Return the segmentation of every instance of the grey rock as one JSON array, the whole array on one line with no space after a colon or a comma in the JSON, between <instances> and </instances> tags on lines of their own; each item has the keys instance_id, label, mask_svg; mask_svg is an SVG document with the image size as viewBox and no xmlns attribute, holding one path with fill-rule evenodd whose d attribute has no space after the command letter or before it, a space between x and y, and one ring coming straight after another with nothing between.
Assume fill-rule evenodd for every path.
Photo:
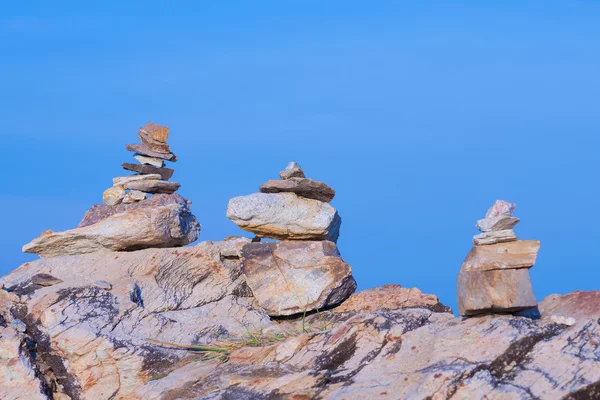
<instances>
[{"instance_id":1,"label":"grey rock","mask_svg":"<svg viewBox=\"0 0 600 400\"><path fill-rule=\"evenodd\" d=\"M112 290L112 284L106 281L102 280L97 280L99 281L95 281L92 285L94 286L102 289L108 291Z\"/></svg>"},{"instance_id":2,"label":"grey rock","mask_svg":"<svg viewBox=\"0 0 600 400\"><path fill-rule=\"evenodd\" d=\"M257 236L285 240L326 240L337 241L341 220L335 209L327 203L315 200L303 198L291 193L257 193L234 198L229 201L226 216L244 230L252 232Z\"/></svg>"},{"instance_id":3,"label":"grey rock","mask_svg":"<svg viewBox=\"0 0 600 400\"><path fill-rule=\"evenodd\" d=\"M285 316L322 309L341 302L348 298L356 289L356 283L352 275L352 268L342 260L334 243L327 241L286 241L277 243L247 243L242 250L242 271L260 307L271 316Z\"/></svg>"},{"instance_id":4,"label":"grey rock","mask_svg":"<svg viewBox=\"0 0 600 400\"><path fill-rule=\"evenodd\" d=\"M497 217L492 217L479 220L476 225L477 229L483 232L489 232L505 230L512 229L521 221L517 218L505 216L499 216Z\"/></svg>"},{"instance_id":5,"label":"grey rock","mask_svg":"<svg viewBox=\"0 0 600 400\"><path fill-rule=\"evenodd\" d=\"M487 312L511 312L536 307L537 303L532 287L528 269L509 269L507 270L477 271L461 271L457 280L457 297L460 316L469 316Z\"/></svg>"},{"instance_id":6,"label":"grey rock","mask_svg":"<svg viewBox=\"0 0 600 400\"><path fill-rule=\"evenodd\" d=\"M140 164L126 163L122 163L121 165L123 169L130 171L134 171L144 175L158 174L162 180L168 180L172 177L174 173L174 169L168 168L158 168L154 166L150 165Z\"/></svg>"},{"instance_id":7,"label":"grey rock","mask_svg":"<svg viewBox=\"0 0 600 400\"><path fill-rule=\"evenodd\" d=\"M148 175L130 175L121 177L117 177L113 178L113 184L114 186L118 186L118 185L122 186L128 183L143 180L160 180L161 176L158 174L150 174Z\"/></svg>"},{"instance_id":8,"label":"grey rock","mask_svg":"<svg viewBox=\"0 0 600 400\"><path fill-rule=\"evenodd\" d=\"M140 164L149 165L153 166L157 168L162 168L166 165L165 164L164 160L157 158L145 156L140 154L135 154L134 157Z\"/></svg>"},{"instance_id":9,"label":"grey rock","mask_svg":"<svg viewBox=\"0 0 600 400\"><path fill-rule=\"evenodd\" d=\"M488 210L486 214L486 218L498 217L500 216L513 217L516 207L515 203L508 202L504 200L497 200L492 207Z\"/></svg>"},{"instance_id":10,"label":"grey rock","mask_svg":"<svg viewBox=\"0 0 600 400\"><path fill-rule=\"evenodd\" d=\"M125 197L126 193L125 189L121 186L116 186L116 185L104 191L103 196L103 203L108 206L115 206L121 203Z\"/></svg>"},{"instance_id":11,"label":"grey rock","mask_svg":"<svg viewBox=\"0 0 600 400\"><path fill-rule=\"evenodd\" d=\"M280 177L284 180L292 178L303 178L306 176L305 175L299 164L296 162L290 162L283 171L280 172Z\"/></svg>"},{"instance_id":12,"label":"grey rock","mask_svg":"<svg viewBox=\"0 0 600 400\"><path fill-rule=\"evenodd\" d=\"M171 194L175 192L180 188L180 184L176 182L170 182L159 180L139 180L137 181L129 182L123 185L126 189L135 190L153 194Z\"/></svg>"},{"instance_id":13,"label":"grey rock","mask_svg":"<svg viewBox=\"0 0 600 400\"><path fill-rule=\"evenodd\" d=\"M330 187L324 183L305 178L290 178L285 180L271 180L265 183L260 186L260 192L265 193L275 193L290 192L306 198L313 199L325 202L329 202L335 197L335 191Z\"/></svg>"},{"instance_id":14,"label":"grey rock","mask_svg":"<svg viewBox=\"0 0 600 400\"><path fill-rule=\"evenodd\" d=\"M243 247L247 244L252 242L252 240L248 238L244 237L236 236L238 237L233 237L225 238L222 245L221 250L221 256L225 258L230 258L239 259L241 256L241 251Z\"/></svg>"},{"instance_id":15,"label":"grey rock","mask_svg":"<svg viewBox=\"0 0 600 400\"><path fill-rule=\"evenodd\" d=\"M145 200L147 198L147 194L141 191L135 190L130 190L125 196L123 200L124 205L125 204L129 204Z\"/></svg>"},{"instance_id":16,"label":"grey rock","mask_svg":"<svg viewBox=\"0 0 600 400\"><path fill-rule=\"evenodd\" d=\"M147 146L143 144L127 144L126 149L131 152L138 153L147 156L162 159L169 161L176 162L178 158L172 153L167 154L156 152L152 150Z\"/></svg>"},{"instance_id":17,"label":"grey rock","mask_svg":"<svg viewBox=\"0 0 600 400\"><path fill-rule=\"evenodd\" d=\"M485 232L479 235L474 236L473 240L474 246L489 245L513 241L517 241L518 239L513 229L509 229L505 230L488 232Z\"/></svg>"}]
</instances>

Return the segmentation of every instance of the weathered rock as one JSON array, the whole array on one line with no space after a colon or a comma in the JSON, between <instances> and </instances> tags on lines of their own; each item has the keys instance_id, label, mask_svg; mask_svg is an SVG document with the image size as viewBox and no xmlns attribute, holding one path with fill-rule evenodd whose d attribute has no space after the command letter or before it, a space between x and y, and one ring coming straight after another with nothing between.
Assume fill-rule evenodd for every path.
<instances>
[{"instance_id":1,"label":"weathered rock","mask_svg":"<svg viewBox=\"0 0 600 400\"><path fill-rule=\"evenodd\" d=\"M148 199L136 203L128 204L120 204L114 207L110 207L102 204L92 206L86 213L77 228L80 228L94 224L112 215L125 212L129 212L137 209L146 208L152 208L161 206L174 205L190 208L192 203L190 200L185 199L178 194L173 194L169 195L165 194L157 194Z\"/></svg>"},{"instance_id":2,"label":"weathered rock","mask_svg":"<svg viewBox=\"0 0 600 400\"><path fill-rule=\"evenodd\" d=\"M512 217L516 208L516 204L512 203L502 200L497 200L493 206L488 210L486 214L486 218L500 217L501 216Z\"/></svg>"},{"instance_id":3,"label":"weathered rock","mask_svg":"<svg viewBox=\"0 0 600 400\"><path fill-rule=\"evenodd\" d=\"M136 190L130 190L126 195L122 202L125 204L129 204L145 200L147 198L147 194L143 192Z\"/></svg>"},{"instance_id":4,"label":"weathered rock","mask_svg":"<svg viewBox=\"0 0 600 400\"><path fill-rule=\"evenodd\" d=\"M153 174L149 175L131 175L113 178L113 185L118 186L116 185L123 186L128 183L143 180L155 180L160 179L160 175L158 174Z\"/></svg>"},{"instance_id":5,"label":"weathered rock","mask_svg":"<svg viewBox=\"0 0 600 400\"><path fill-rule=\"evenodd\" d=\"M241 229L252 232L258 236L286 240L326 240L337 241L341 223L341 219L334 208L327 203L300 197L292 193L257 193L246 196L230 199L227 210L227 217L237 224Z\"/></svg>"},{"instance_id":6,"label":"weathered rock","mask_svg":"<svg viewBox=\"0 0 600 400\"><path fill-rule=\"evenodd\" d=\"M144 175L159 175L161 180L168 180L172 177L174 173L174 169L168 168L158 168L154 166L150 165L139 164L127 163L122 163L121 166L126 170L137 172Z\"/></svg>"},{"instance_id":7,"label":"weathered rock","mask_svg":"<svg viewBox=\"0 0 600 400\"><path fill-rule=\"evenodd\" d=\"M143 127L139 128L139 132L143 133L147 135L154 140L159 142L166 143L168 139L169 132L169 128L165 126L161 126L161 125L149 122Z\"/></svg>"},{"instance_id":8,"label":"weathered rock","mask_svg":"<svg viewBox=\"0 0 600 400\"><path fill-rule=\"evenodd\" d=\"M103 196L103 203L108 206L114 206L120 204L123 200L126 194L125 189L121 186L114 186L104 191Z\"/></svg>"},{"instance_id":9,"label":"weathered rock","mask_svg":"<svg viewBox=\"0 0 600 400\"><path fill-rule=\"evenodd\" d=\"M142 143L146 146L152 151L159 153L166 154L171 154L170 146L166 143L160 142L153 139L149 136L142 132L138 132L138 137Z\"/></svg>"},{"instance_id":10,"label":"weathered rock","mask_svg":"<svg viewBox=\"0 0 600 400\"><path fill-rule=\"evenodd\" d=\"M578 320L585 321L590 318L600 319L600 291L576 291L565 295L553 294L548 296L539 304L539 308L542 318L547 319L554 315L563 315L572 317Z\"/></svg>"},{"instance_id":11,"label":"weathered rock","mask_svg":"<svg viewBox=\"0 0 600 400\"><path fill-rule=\"evenodd\" d=\"M496 217L492 217L479 220L476 225L476 228L482 232L489 232L513 229L520 221L518 218L506 216L498 216Z\"/></svg>"},{"instance_id":12,"label":"weathered rock","mask_svg":"<svg viewBox=\"0 0 600 400\"><path fill-rule=\"evenodd\" d=\"M143 144L127 144L126 149L131 152L138 153L147 156L162 159L169 161L176 162L178 158L172 153L166 154L153 151L147 146Z\"/></svg>"},{"instance_id":13,"label":"weathered rock","mask_svg":"<svg viewBox=\"0 0 600 400\"><path fill-rule=\"evenodd\" d=\"M95 224L62 232L45 232L39 237L23 247L24 252L37 254L43 257L53 257L65 255L88 253L107 249L115 251L123 251L154 247L166 247L181 246L196 241L199 235L200 226L187 205L175 204L171 203L163 206L138 208L128 212L116 214L101 220Z\"/></svg>"},{"instance_id":14,"label":"weathered rock","mask_svg":"<svg viewBox=\"0 0 600 400\"><path fill-rule=\"evenodd\" d=\"M479 314L485 312L512 312L535 307L537 303L533 291L528 269L507 269L503 270L485 270L461 271L457 280L457 296L460 315L467 316Z\"/></svg>"},{"instance_id":15,"label":"weathered rock","mask_svg":"<svg viewBox=\"0 0 600 400\"><path fill-rule=\"evenodd\" d=\"M562 325L571 326L575 325L576 324L576 320L572 317L562 315L554 314L550 316L550 320L554 323Z\"/></svg>"},{"instance_id":16,"label":"weathered rock","mask_svg":"<svg viewBox=\"0 0 600 400\"><path fill-rule=\"evenodd\" d=\"M37 274L31 277L31 283L35 285L46 286L51 286L56 285L62 283L62 280L58 279L51 275L40 273L42 274Z\"/></svg>"},{"instance_id":17,"label":"weathered rock","mask_svg":"<svg viewBox=\"0 0 600 400\"><path fill-rule=\"evenodd\" d=\"M133 156L140 164L149 165L153 166L157 168L162 168L166 165L165 164L164 160L156 158L144 156L144 155L137 154Z\"/></svg>"},{"instance_id":18,"label":"weathered rock","mask_svg":"<svg viewBox=\"0 0 600 400\"><path fill-rule=\"evenodd\" d=\"M98 280L100 281L94 281L92 285L102 289L108 291L112 290L112 284L109 283L109 282L102 280Z\"/></svg>"},{"instance_id":19,"label":"weathered rock","mask_svg":"<svg viewBox=\"0 0 600 400\"><path fill-rule=\"evenodd\" d=\"M252 242L251 239L244 237L237 236L235 237L229 237L224 239L223 244L221 248L221 256L225 258L232 258L237 259L241 258L241 252L243 247L247 244Z\"/></svg>"},{"instance_id":20,"label":"weathered rock","mask_svg":"<svg viewBox=\"0 0 600 400\"><path fill-rule=\"evenodd\" d=\"M176 182L170 182L159 180L140 180L138 181L129 182L123 185L127 189L140 191L153 194L171 194L175 192L179 189L181 185Z\"/></svg>"},{"instance_id":21,"label":"weathered rock","mask_svg":"<svg viewBox=\"0 0 600 400\"><path fill-rule=\"evenodd\" d=\"M324 183L304 178L291 178L284 180L271 180L265 183L260 186L260 192L265 193L271 193L290 192L306 198L313 199L325 202L330 202L335 196L335 191Z\"/></svg>"},{"instance_id":22,"label":"weathered rock","mask_svg":"<svg viewBox=\"0 0 600 400\"><path fill-rule=\"evenodd\" d=\"M290 162L283 171L280 172L280 178L284 180L292 178L305 178L305 175L299 164L296 162Z\"/></svg>"},{"instance_id":23,"label":"weathered rock","mask_svg":"<svg viewBox=\"0 0 600 400\"><path fill-rule=\"evenodd\" d=\"M473 242L475 246L488 245L493 245L493 244L509 242L513 241L517 241L518 239L515 233L511 228L506 230L486 232L475 236L474 235Z\"/></svg>"},{"instance_id":24,"label":"weathered rock","mask_svg":"<svg viewBox=\"0 0 600 400\"><path fill-rule=\"evenodd\" d=\"M335 243L327 241L310 242L296 241L272 243L249 243L242 248L242 271L260 307L270 316L285 316L322 309L341 302L349 297L356 290L356 283L352 275L352 268L341 259Z\"/></svg>"},{"instance_id":25,"label":"weathered rock","mask_svg":"<svg viewBox=\"0 0 600 400\"><path fill-rule=\"evenodd\" d=\"M513 269L528 268L534 266L540 246L540 242L536 240L518 240L510 242L483 246L476 246L470 251L462 265L461 271L483 271Z\"/></svg>"}]
</instances>

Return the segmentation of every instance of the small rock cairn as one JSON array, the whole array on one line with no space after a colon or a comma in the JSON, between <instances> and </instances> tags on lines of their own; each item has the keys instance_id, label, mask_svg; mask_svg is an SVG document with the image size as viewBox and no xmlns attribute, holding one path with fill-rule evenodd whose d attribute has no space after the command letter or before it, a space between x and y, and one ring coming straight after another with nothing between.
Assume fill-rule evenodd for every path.
<instances>
[{"instance_id":1,"label":"small rock cairn","mask_svg":"<svg viewBox=\"0 0 600 400\"><path fill-rule=\"evenodd\" d=\"M138 137L142 143L125 145L127 150L135 153L134 158L139 163L123 163L122 166L125 170L137 172L137 174L113 178L113 186L103 193L103 203L108 206L115 206L122 203L129 204L144 200L152 194L173 194L181 187L179 183L167 181L172 177L174 170L169 168L165 168L165 161L176 162L177 158L171 151L167 141L169 134L169 128L150 122L138 130Z\"/></svg>"},{"instance_id":2,"label":"small rock cairn","mask_svg":"<svg viewBox=\"0 0 600 400\"><path fill-rule=\"evenodd\" d=\"M474 247L469 253L462 265L457 281L457 292L459 311L460 315L467 316L491 312L516 312L535 308L537 304L532 287L528 269L534 266L540 246L540 242L535 240L519 240L512 229L521 221L514 216L516 204L499 199L488 211L485 218L478 221L476 226L482 233L473 238Z\"/></svg>"},{"instance_id":3,"label":"small rock cairn","mask_svg":"<svg viewBox=\"0 0 600 400\"><path fill-rule=\"evenodd\" d=\"M280 174L281 180L271 180L261 185L259 193L234 198L230 200L226 216L241 228L256 235L254 242L244 245L241 251L241 262L242 270L259 306L272 316L283 316L318 310L342 302L355 291L356 286L351 267L342 260L335 243L338 239L341 220L335 209L328 203L335 197L335 191L324 183L308 179L298 163L292 161ZM281 242L260 242L261 238L279 239Z\"/></svg>"}]
</instances>

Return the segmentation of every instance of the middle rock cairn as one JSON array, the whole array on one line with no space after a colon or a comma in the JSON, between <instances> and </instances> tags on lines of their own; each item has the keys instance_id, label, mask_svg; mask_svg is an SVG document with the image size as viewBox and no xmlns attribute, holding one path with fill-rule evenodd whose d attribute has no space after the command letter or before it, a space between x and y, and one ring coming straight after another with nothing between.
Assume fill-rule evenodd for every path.
<instances>
[{"instance_id":1,"label":"middle rock cairn","mask_svg":"<svg viewBox=\"0 0 600 400\"><path fill-rule=\"evenodd\" d=\"M473 238L474 247L469 253L462 265L457 281L457 292L459 311L460 315L467 316L492 312L516 312L535 308L537 304L532 287L528 269L534 266L540 246L540 242L536 240L519 240L512 229L521 221L513 215L517 205L499 199L488 211L485 218L478 221L476 226L482 233Z\"/></svg>"},{"instance_id":2,"label":"middle rock cairn","mask_svg":"<svg viewBox=\"0 0 600 400\"><path fill-rule=\"evenodd\" d=\"M176 162L177 158L171 151L167 141L169 134L169 128L150 122L138 130L138 137L142 143L125 145L127 150L135 153L134 158L139 163L123 163L122 166L125 170L137 172L138 174L113 178L113 187L106 190L103 195L103 203L109 206L115 206L122 203L127 204L144 200L152 194L174 194L179 188L181 184L174 182L168 182L174 173L173 169L165 168L165 161Z\"/></svg>"},{"instance_id":3,"label":"middle rock cairn","mask_svg":"<svg viewBox=\"0 0 600 400\"><path fill-rule=\"evenodd\" d=\"M241 251L241 267L247 283L254 295L259 306L272 316L285 316L319 310L343 302L357 289L350 265L343 261L336 246L341 223L338 213L329 203L335 197L335 191L324 183L307 179L298 163L292 161L280 175L281 180L271 180L260 186L260 193L233 198L229 202L226 216L241 228L256 235L254 242L246 244ZM261 238L279 239L279 242L260 242Z\"/></svg>"}]
</instances>

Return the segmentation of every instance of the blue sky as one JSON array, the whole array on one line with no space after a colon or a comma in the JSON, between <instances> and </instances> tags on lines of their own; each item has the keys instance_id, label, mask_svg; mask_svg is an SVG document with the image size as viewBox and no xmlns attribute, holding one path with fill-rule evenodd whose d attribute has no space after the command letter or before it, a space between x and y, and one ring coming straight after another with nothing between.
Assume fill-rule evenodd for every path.
<instances>
[{"instance_id":1,"label":"blue sky","mask_svg":"<svg viewBox=\"0 0 600 400\"><path fill-rule=\"evenodd\" d=\"M343 218L339 247L362 289L389 283L420 287L455 308L455 277L471 245L475 222L497 198L517 202L518 237L543 241L537 265L531 270L534 289L540 300L548 294L599 288L598 174L600 71L600 3L591 1L429 1L290 1L268 1L18 2L0 4L0 121L4 162L0 204L4 213L0 241L0 275L36 257L20 253L21 246L46 229L63 230L75 227L88 207L98 202L114 176L124 175L119 164L133 159L123 146L136 140L136 129L150 120L171 127L170 144L179 157L174 178L182 184L181 194L193 200L193 210L203 226L202 240L218 240L228 235L245 234L224 216L228 198L257 191L259 184L274 178L290 159L300 162L309 177L325 182L338 191L333 203Z\"/></svg>"}]
</instances>

